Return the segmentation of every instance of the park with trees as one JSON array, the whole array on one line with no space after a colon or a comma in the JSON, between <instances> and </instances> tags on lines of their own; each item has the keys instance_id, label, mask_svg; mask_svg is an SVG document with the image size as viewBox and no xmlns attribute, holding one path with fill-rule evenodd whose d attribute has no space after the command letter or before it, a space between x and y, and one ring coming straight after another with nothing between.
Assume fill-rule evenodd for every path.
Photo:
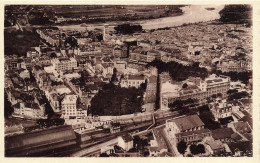
<instances>
[{"instance_id":1,"label":"park with trees","mask_svg":"<svg viewBox=\"0 0 260 163\"><path fill-rule=\"evenodd\" d=\"M159 74L163 72L169 72L170 77L171 75L172 80L178 81L182 81L187 79L191 76L192 77L199 77L203 79L204 79L208 76L208 72L206 68L201 68L195 65L185 66L177 62L172 61L167 63L157 59L156 59L151 62L147 64L147 67L151 67L149 66L155 67L159 70L158 71Z\"/></svg>"},{"instance_id":2,"label":"park with trees","mask_svg":"<svg viewBox=\"0 0 260 163\"><path fill-rule=\"evenodd\" d=\"M93 115L123 115L136 113L142 111L143 99L143 95L145 90L145 86L144 84L139 88L132 87L128 88L122 88L113 84L114 83L110 83L103 86L102 90L99 91L97 95L93 97L91 101L91 105L88 111L88 113L92 114Z\"/></svg>"}]
</instances>

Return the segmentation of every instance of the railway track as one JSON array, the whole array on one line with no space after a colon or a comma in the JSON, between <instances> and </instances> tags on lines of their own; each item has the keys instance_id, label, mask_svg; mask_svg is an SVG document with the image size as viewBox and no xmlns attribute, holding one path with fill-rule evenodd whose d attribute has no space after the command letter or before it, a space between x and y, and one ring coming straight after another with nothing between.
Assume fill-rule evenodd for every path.
<instances>
[{"instance_id":1,"label":"railway track","mask_svg":"<svg viewBox=\"0 0 260 163\"><path fill-rule=\"evenodd\" d=\"M99 152L101 147L97 149L95 149L95 147L110 141L117 138L117 137L126 133L130 133L138 130L139 131L145 131L152 124L152 120L151 122L139 123L141 122L136 123L126 124L123 127L123 131L114 134L108 133L99 137L94 138L94 139L83 142L81 142L75 146L70 148L54 150L50 153L42 154L39 156L44 157L67 157L72 156L79 157L83 157L91 155L91 153L94 154ZM167 119L175 117L180 115L177 113L169 112L169 114L163 114L163 116L159 113L155 113L155 119L156 123L153 127L158 126L164 124ZM94 150L90 150L90 153L86 153L79 156L75 155L81 151L87 150L93 148Z\"/></svg>"}]
</instances>

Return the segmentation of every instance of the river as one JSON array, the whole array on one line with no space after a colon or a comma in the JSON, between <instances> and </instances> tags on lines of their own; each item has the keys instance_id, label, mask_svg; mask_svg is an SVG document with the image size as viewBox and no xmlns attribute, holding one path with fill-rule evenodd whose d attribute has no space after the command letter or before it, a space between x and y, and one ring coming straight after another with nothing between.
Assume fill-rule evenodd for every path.
<instances>
[{"instance_id":1,"label":"river","mask_svg":"<svg viewBox=\"0 0 260 163\"><path fill-rule=\"evenodd\" d=\"M179 26L185 23L192 23L209 21L213 20L218 19L220 18L219 11L224 8L224 5L191 5L183 7L182 8L184 14L179 16L169 17L154 19L139 21L135 21L131 22L134 23L142 25L143 29L154 29L168 27ZM59 28L65 30L77 30L79 31L88 29L89 30L96 28L103 28L103 25L104 24L101 23L97 24L77 25L72 25L56 26ZM112 26L114 26L119 23L123 23L120 21L118 22L109 22L105 23L108 24ZM214 8L214 10L208 10L205 8Z\"/></svg>"},{"instance_id":2,"label":"river","mask_svg":"<svg viewBox=\"0 0 260 163\"><path fill-rule=\"evenodd\" d=\"M143 29L155 29L160 28L177 26L181 25L185 23L192 23L209 21L213 20L218 19L220 18L219 11L224 8L224 5L192 5L190 6L186 6L182 8L182 9L184 13L183 15L172 17L168 17L150 20L144 21L140 21L141 26L142 24ZM208 10L205 8L214 8L214 10Z\"/></svg>"}]
</instances>

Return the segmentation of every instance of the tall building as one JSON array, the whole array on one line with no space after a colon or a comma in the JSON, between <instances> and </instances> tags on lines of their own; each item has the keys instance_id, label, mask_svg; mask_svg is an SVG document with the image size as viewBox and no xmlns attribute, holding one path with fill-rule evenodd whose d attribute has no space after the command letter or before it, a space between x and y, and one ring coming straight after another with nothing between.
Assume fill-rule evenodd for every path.
<instances>
[{"instance_id":1,"label":"tall building","mask_svg":"<svg viewBox=\"0 0 260 163\"><path fill-rule=\"evenodd\" d=\"M40 36L43 39L51 45L53 46L57 46L56 47L60 45L60 41L58 37L59 34L57 30L45 29L47 30L41 30L37 29L36 31Z\"/></svg>"},{"instance_id":2,"label":"tall building","mask_svg":"<svg viewBox=\"0 0 260 163\"><path fill-rule=\"evenodd\" d=\"M57 71L70 70L77 68L77 62L75 58L55 58L57 59L53 59L52 62L54 66Z\"/></svg>"},{"instance_id":3,"label":"tall building","mask_svg":"<svg viewBox=\"0 0 260 163\"><path fill-rule=\"evenodd\" d=\"M201 141L204 137L211 136L212 134L210 130L204 128L204 124L198 116L199 115L192 115L188 116L184 116L166 120L166 132L169 139L171 141L175 144L179 143L181 141L188 142L194 142Z\"/></svg>"},{"instance_id":4,"label":"tall building","mask_svg":"<svg viewBox=\"0 0 260 163\"><path fill-rule=\"evenodd\" d=\"M74 117L78 116L77 115L77 103L78 95L66 95L62 101L61 103L62 109L62 114L64 118L64 119L68 119Z\"/></svg>"},{"instance_id":5,"label":"tall building","mask_svg":"<svg viewBox=\"0 0 260 163\"><path fill-rule=\"evenodd\" d=\"M108 24L104 24L103 35L103 40L106 41L108 37L109 33L109 25Z\"/></svg>"},{"instance_id":6,"label":"tall building","mask_svg":"<svg viewBox=\"0 0 260 163\"><path fill-rule=\"evenodd\" d=\"M210 108L213 115L216 121L218 121L220 119L230 117L232 116L232 105L231 103L227 103L227 101L225 100L220 100L218 101L217 101L213 103L209 104L209 108Z\"/></svg>"},{"instance_id":7,"label":"tall building","mask_svg":"<svg viewBox=\"0 0 260 163\"><path fill-rule=\"evenodd\" d=\"M173 102L177 100L179 100L196 99L198 103L204 103L208 97L210 97L213 95L221 94L223 96L221 97L226 97L230 86L230 78L225 76L219 76L219 77L214 74L203 80L202 80L195 78L187 79L186 81L173 83L170 79L163 76L160 77L161 83L160 90L160 103L161 109L165 110L169 109L168 105ZM186 83L188 87L183 87L184 83Z\"/></svg>"},{"instance_id":8,"label":"tall building","mask_svg":"<svg viewBox=\"0 0 260 163\"><path fill-rule=\"evenodd\" d=\"M230 60L226 59L221 61L220 61L217 66L217 69L222 71L223 72L231 72L229 71L241 72L250 70L250 65L249 67L250 61L238 60Z\"/></svg>"},{"instance_id":9,"label":"tall building","mask_svg":"<svg viewBox=\"0 0 260 163\"><path fill-rule=\"evenodd\" d=\"M32 102L33 103L24 102L20 102L22 103L16 103L18 104L14 105L14 112L12 116L26 119L41 119L48 118L44 115L45 113L45 108L42 106L41 106L36 103Z\"/></svg>"},{"instance_id":10,"label":"tall building","mask_svg":"<svg viewBox=\"0 0 260 163\"><path fill-rule=\"evenodd\" d=\"M218 76L214 74L213 74L200 83L200 87L202 91L206 91L206 97L210 97L215 94L221 93L223 98L227 96L227 91L229 90L230 86L230 78L226 76Z\"/></svg>"},{"instance_id":11,"label":"tall building","mask_svg":"<svg viewBox=\"0 0 260 163\"><path fill-rule=\"evenodd\" d=\"M87 110L86 105L85 105L78 103L78 95L70 94L66 95L65 96L61 102L62 114L63 118L66 119L81 119L87 116Z\"/></svg>"}]
</instances>

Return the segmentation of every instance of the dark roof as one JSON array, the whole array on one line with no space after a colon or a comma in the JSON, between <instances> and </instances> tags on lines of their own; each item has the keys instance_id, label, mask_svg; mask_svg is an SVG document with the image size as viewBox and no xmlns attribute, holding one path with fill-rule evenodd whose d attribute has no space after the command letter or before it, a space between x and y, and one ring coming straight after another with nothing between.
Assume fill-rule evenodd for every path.
<instances>
[{"instance_id":1,"label":"dark roof","mask_svg":"<svg viewBox=\"0 0 260 163\"><path fill-rule=\"evenodd\" d=\"M22 124L18 124L20 125L16 125L10 126L5 128L4 132L6 133L4 134L8 134L17 132L22 131L23 133L23 128Z\"/></svg>"},{"instance_id":2,"label":"dark roof","mask_svg":"<svg viewBox=\"0 0 260 163\"><path fill-rule=\"evenodd\" d=\"M20 103L19 102L14 105L13 104L13 108L20 108Z\"/></svg>"},{"instance_id":3,"label":"dark roof","mask_svg":"<svg viewBox=\"0 0 260 163\"><path fill-rule=\"evenodd\" d=\"M128 78L128 80L144 80L145 79L144 76L140 75L141 76L135 75L129 75Z\"/></svg>"},{"instance_id":4,"label":"dark roof","mask_svg":"<svg viewBox=\"0 0 260 163\"><path fill-rule=\"evenodd\" d=\"M240 101L245 105L252 104L252 99L241 99Z\"/></svg>"},{"instance_id":5,"label":"dark roof","mask_svg":"<svg viewBox=\"0 0 260 163\"><path fill-rule=\"evenodd\" d=\"M111 125L113 127L120 127L120 122L112 122Z\"/></svg>"},{"instance_id":6,"label":"dark roof","mask_svg":"<svg viewBox=\"0 0 260 163\"><path fill-rule=\"evenodd\" d=\"M157 77L155 76L150 76L149 79L149 83L156 83L157 81Z\"/></svg>"},{"instance_id":7,"label":"dark roof","mask_svg":"<svg viewBox=\"0 0 260 163\"><path fill-rule=\"evenodd\" d=\"M239 141L243 139L238 133L233 133L231 136L232 139L238 142Z\"/></svg>"},{"instance_id":8,"label":"dark roof","mask_svg":"<svg viewBox=\"0 0 260 163\"><path fill-rule=\"evenodd\" d=\"M228 138L231 138L231 135L235 132L231 129L233 128L219 128L221 129L212 130L212 137L216 140Z\"/></svg>"},{"instance_id":9,"label":"dark roof","mask_svg":"<svg viewBox=\"0 0 260 163\"><path fill-rule=\"evenodd\" d=\"M40 109L40 108L37 103L29 103L25 102L24 105L25 107L35 109Z\"/></svg>"},{"instance_id":10,"label":"dark roof","mask_svg":"<svg viewBox=\"0 0 260 163\"><path fill-rule=\"evenodd\" d=\"M234 142L228 143L228 145L229 147L233 154L234 152L235 154L235 150L238 149L240 151L246 152L247 151L252 151L252 143L248 141L242 141L244 142L240 142L232 143Z\"/></svg>"},{"instance_id":11,"label":"dark roof","mask_svg":"<svg viewBox=\"0 0 260 163\"><path fill-rule=\"evenodd\" d=\"M155 146L154 147L152 146L150 148L149 146L149 150L152 152L156 152L159 151L159 147Z\"/></svg>"},{"instance_id":12,"label":"dark roof","mask_svg":"<svg viewBox=\"0 0 260 163\"><path fill-rule=\"evenodd\" d=\"M241 121L248 122L248 123L252 129L253 126L252 115L247 112L248 111L243 110L242 112L245 116L238 121Z\"/></svg>"},{"instance_id":13,"label":"dark roof","mask_svg":"<svg viewBox=\"0 0 260 163\"><path fill-rule=\"evenodd\" d=\"M168 120L174 122L175 122L179 129L182 131L188 130L196 127L204 126L204 124L198 116L199 115L189 115L191 116L186 116L174 119Z\"/></svg>"},{"instance_id":14,"label":"dark roof","mask_svg":"<svg viewBox=\"0 0 260 163\"><path fill-rule=\"evenodd\" d=\"M222 82L224 80L220 79L215 79L211 80L209 80L205 81L209 84L212 83Z\"/></svg>"},{"instance_id":15,"label":"dark roof","mask_svg":"<svg viewBox=\"0 0 260 163\"><path fill-rule=\"evenodd\" d=\"M18 149L24 149L34 147L38 147L49 144L53 144L65 141L77 139L76 138L75 134L71 126L65 126L60 126L41 130L35 131L29 132L31 133L26 133L18 135L10 136L5 137L5 150Z\"/></svg>"},{"instance_id":16,"label":"dark roof","mask_svg":"<svg viewBox=\"0 0 260 163\"><path fill-rule=\"evenodd\" d=\"M162 152L164 153L160 153L159 156L162 157L174 157L174 154L173 154L169 152Z\"/></svg>"},{"instance_id":17,"label":"dark roof","mask_svg":"<svg viewBox=\"0 0 260 163\"><path fill-rule=\"evenodd\" d=\"M249 122L237 122L233 124L235 129L236 129L236 131L242 134L244 134L250 132L251 132L251 128L248 123Z\"/></svg>"},{"instance_id":18,"label":"dark roof","mask_svg":"<svg viewBox=\"0 0 260 163\"><path fill-rule=\"evenodd\" d=\"M196 135L206 133L210 133L212 132L208 129L200 129L202 130L197 130L193 131L185 132L175 134L176 137L184 137L192 135Z\"/></svg>"},{"instance_id":19,"label":"dark roof","mask_svg":"<svg viewBox=\"0 0 260 163\"><path fill-rule=\"evenodd\" d=\"M153 133L158 146L157 150L158 148L159 152L161 149L166 149L168 150L166 143L162 135L161 135L165 127L166 126L161 126L163 127L155 128L152 130Z\"/></svg>"},{"instance_id":20,"label":"dark roof","mask_svg":"<svg viewBox=\"0 0 260 163\"><path fill-rule=\"evenodd\" d=\"M205 143L208 144L211 148L211 149L215 150L225 148L225 147L221 141L220 140L217 140L213 141L209 141Z\"/></svg>"},{"instance_id":21,"label":"dark roof","mask_svg":"<svg viewBox=\"0 0 260 163\"><path fill-rule=\"evenodd\" d=\"M253 141L253 137L251 133L247 133L242 136L244 136L250 141L252 142Z\"/></svg>"},{"instance_id":22,"label":"dark roof","mask_svg":"<svg viewBox=\"0 0 260 163\"><path fill-rule=\"evenodd\" d=\"M124 141L127 142L133 141L133 137L129 134L126 134L121 136Z\"/></svg>"},{"instance_id":23,"label":"dark roof","mask_svg":"<svg viewBox=\"0 0 260 163\"><path fill-rule=\"evenodd\" d=\"M236 100L234 100L229 102L228 103L228 104L232 104L234 106L241 106L242 107L244 105L240 104L242 103Z\"/></svg>"}]
</instances>

